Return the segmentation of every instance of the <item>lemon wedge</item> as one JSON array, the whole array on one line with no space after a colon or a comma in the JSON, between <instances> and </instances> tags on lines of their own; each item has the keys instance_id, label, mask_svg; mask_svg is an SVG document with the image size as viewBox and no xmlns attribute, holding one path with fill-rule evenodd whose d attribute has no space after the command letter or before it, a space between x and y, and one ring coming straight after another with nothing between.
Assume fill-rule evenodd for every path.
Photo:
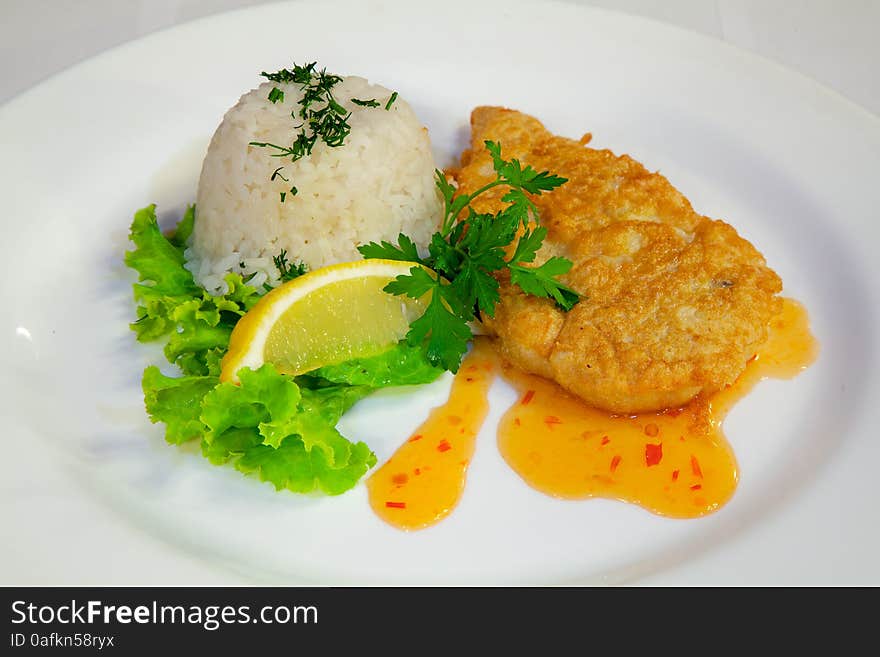
<instances>
[{"instance_id":1,"label":"lemon wedge","mask_svg":"<svg viewBox=\"0 0 880 657\"><path fill-rule=\"evenodd\" d=\"M416 263L371 259L330 266L315 270L279 286L268 293L238 321L231 335L228 351L221 363L221 381L237 381L236 373L243 367L255 369L268 361L285 374L300 374L316 368L378 353L399 341L406 335L411 322L423 313L428 302L428 296L415 300L386 293L382 288L398 275L407 274Z\"/></svg>"}]
</instances>

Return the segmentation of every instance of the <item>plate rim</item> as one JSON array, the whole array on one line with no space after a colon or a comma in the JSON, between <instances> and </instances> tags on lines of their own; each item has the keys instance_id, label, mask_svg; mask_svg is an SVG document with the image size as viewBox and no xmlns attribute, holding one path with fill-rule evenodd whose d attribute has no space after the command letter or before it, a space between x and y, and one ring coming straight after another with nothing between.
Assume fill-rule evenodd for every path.
<instances>
[{"instance_id":1,"label":"plate rim","mask_svg":"<svg viewBox=\"0 0 880 657\"><path fill-rule=\"evenodd\" d=\"M789 76L795 76L801 81L821 90L832 102L846 106L848 111L858 111L869 120L870 125L880 134L880 117L869 110L832 89L808 76L766 57L738 47L717 38L653 19L595 7L589 7L554 1L553 4L580 11L601 13L639 23L651 24L653 30L658 26L663 29L683 32L704 42L712 48L721 47L760 64L763 69L769 64L779 73ZM56 73L27 89L0 105L0 120L5 116L10 107L22 102L22 98L50 85L58 78L76 74L77 70L96 60L109 58L117 51L137 45L161 35L186 28L191 29L200 24L205 24L218 20L226 20L231 15L242 13L254 13L276 8L281 4L298 7L304 4L316 4L318 3L288 2L240 8L230 11L220 12L155 31L107 49ZM539 3L517 1L520 6L535 5ZM349 4L344 0L335 0L335 4ZM394 5L398 3L385 1L381 4Z\"/></svg>"}]
</instances>

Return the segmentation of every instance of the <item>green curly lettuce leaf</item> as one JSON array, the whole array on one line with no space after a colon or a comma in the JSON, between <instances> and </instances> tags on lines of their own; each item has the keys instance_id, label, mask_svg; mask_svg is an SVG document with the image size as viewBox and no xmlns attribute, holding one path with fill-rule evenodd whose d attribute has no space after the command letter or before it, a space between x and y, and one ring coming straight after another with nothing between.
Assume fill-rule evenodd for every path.
<instances>
[{"instance_id":1,"label":"green curly lettuce leaf","mask_svg":"<svg viewBox=\"0 0 880 657\"><path fill-rule=\"evenodd\" d=\"M317 388L309 388L301 387L301 406L304 412L322 416L325 421L335 425L348 410L358 401L373 392L374 388L363 385L327 385Z\"/></svg>"},{"instance_id":2,"label":"green curly lettuce leaf","mask_svg":"<svg viewBox=\"0 0 880 657\"><path fill-rule=\"evenodd\" d=\"M194 296L200 291L191 274L184 266L185 259L182 245L177 245L163 235L158 225L154 203L136 212L131 225L129 239L135 244L136 249L125 253L125 263L138 272L140 283L135 285L135 299L139 300L143 296L150 298L161 296ZM187 215L195 211L192 207L187 210Z\"/></svg>"},{"instance_id":3,"label":"green curly lettuce leaf","mask_svg":"<svg viewBox=\"0 0 880 657\"><path fill-rule=\"evenodd\" d=\"M431 364L425 357L424 350L420 345L414 346L402 341L387 351L377 355L355 359L339 364L325 366L313 371L310 375L320 377L330 382L370 386L374 388L403 385L414 385L432 382L444 372L443 368Z\"/></svg>"},{"instance_id":4,"label":"green curly lettuce leaf","mask_svg":"<svg viewBox=\"0 0 880 657\"><path fill-rule=\"evenodd\" d=\"M311 492L317 489L329 495L337 495L348 490L371 468L376 464L376 457L364 442L352 443L329 430L323 440L330 450L308 449L302 440L289 438L276 449L263 445L258 445L244 453L235 466L243 472L257 474L261 480L271 482L277 490L286 489L299 493Z\"/></svg>"},{"instance_id":5,"label":"green curly lettuce leaf","mask_svg":"<svg viewBox=\"0 0 880 657\"><path fill-rule=\"evenodd\" d=\"M205 396L201 418L208 429L204 437L209 444L214 438L230 428L256 427L264 440L275 446L285 437L295 432L286 430L292 419L299 414L300 390L292 378L278 373L272 365L264 364L258 369L242 368L238 373L240 385L229 382L220 384Z\"/></svg>"},{"instance_id":6,"label":"green curly lettuce leaf","mask_svg":"<svg viewBox=\"0 0 880 657\"><path fill-rule=\"evenodd\" d=\"M261 480L270 482L279 490L284 488L301 493L318 489L328 494L339 494L351 488L376 462L375 456L363 442L352 443L338 432L335 426L341 416L351 405L372 390L364 386L329 386L317 389L300 389L291 377L279 373L267 363L255 371L244 367L238 374L241 384L221 383L203 397L201 419L206 429L202 446L204 455L215 463L233 462L239 470L257 475Z\"/></svg>"},{"instance_id":7,"label":"green curly lettuce leaf","mask_svg":"<svg viewBox=\"0 0 880 657\"><path fill-rule=\"evenodd\" d=\"M137 248L125 254L125 263L139 273L139 282L134 285L134 298L138 304L136 321L131 325L139 340L145 342L168 336L165 352L166 358L188 375L218 375L220 360L227 347L232 330L238 319L259 300L259 292L245 283L239 274L226 274L227 292L221 296L211 295L196 284L191 274L184 266L185 241L192 232L195 218L195 206L190 206L174 232L167 238L158 226L154 204L137 211L131 226L130 239Z\"/></svg>"},{"instance_id":8,"label":"green curly lettuce leaf","mask_svg":"<svg viewBox=\"0 0 880 657\"><path fill-rule=\"evenodd\" d=\"M219 381L215 376L187 376L174 378L163 375L157 367L151 366L144 371L142 381L146 410L152 422L163 422L166 426L166 440L170 443L179 444L202 436L205 428L200 418L202 401L205 395L216 387Z\"/></svg>"}]
</instances>

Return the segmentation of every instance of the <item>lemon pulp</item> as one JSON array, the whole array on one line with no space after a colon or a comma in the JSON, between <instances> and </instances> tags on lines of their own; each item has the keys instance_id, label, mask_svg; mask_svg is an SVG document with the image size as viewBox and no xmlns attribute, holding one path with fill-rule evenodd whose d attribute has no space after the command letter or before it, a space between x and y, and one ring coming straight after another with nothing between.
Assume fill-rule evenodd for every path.
<instances>
[{"instance_id":1,"label":"lemon pulp","mask_svg":"<svg viewBox=\"0 0 880 657\"><path fill-rule=\"evenodd\" d=\"M308 371L324 365L333 364L378 353L405 337L411 322L424 311L423 301L385 294L382 289L391 279L386 277L370 276L339 281L318 288L295 303L282 314L268 334L264 350L264 361L272 363L282 372L295 374Z\"/></svg>"}]
</instances>

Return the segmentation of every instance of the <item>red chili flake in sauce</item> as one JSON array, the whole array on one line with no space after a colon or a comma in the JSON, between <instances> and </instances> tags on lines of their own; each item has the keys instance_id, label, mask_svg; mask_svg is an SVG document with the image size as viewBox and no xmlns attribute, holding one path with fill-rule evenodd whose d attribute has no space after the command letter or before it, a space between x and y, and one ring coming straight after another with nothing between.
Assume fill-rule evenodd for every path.
<instances>
[{"instance_id":1,"label":"red chili flake in sauce","mask_svg":"<svg viewBox=\"0 0 880 657\"><path fill-rule=\"evenodd\" d=\"M703 487L699 484L695 484L695 485L690 486L690 489L694 491L699 490Z\"/></svg>"},{"instance_id":2,"label":"red chili flake in sauce","mask_svg":"<svg viewBox=\"0 0 880 657\"><path fill-rule=\"evenodd\" d=\"M386 501L385 506L388 508L395 508L402 509L406 508L406 503L402 502Z\"/></svg>"},{"instance_id":3,"label":"red chili flake in sauce","mask_svg":"<svg viewBox=\"0 0 880 657\"><path fill-rule=\"evenodd\" d=\"M679 470L674 470L672 473L672 481L677 481L679 474Z\"/></svg>"},{"instance_id":4,"label":"red chili flake in sauce","mask_svg":"<svg viewBox=\"0 0 880 657\"><path fill-rule=\"evenodd\" d=\"M651 437L657 436L659 432L659 428L655 423L650 423L644 427L644 433Z\"/></svg>"},{"instance_id":5,"label":"red chili flake in sauce","mask_svg":"<svg viewBox=\"0 0 880 657\"><path fill-rule=\"evenodd\" d=\"M437 446L437 450L441 452L443 452L451 450L452 448L450 444L447 440L442 440Z\"/></svg>"},{"instance_id":6,"label":"red chili flake in sauce","mask_svg":"<svg viewBox=\"0 0 880 657\"><path fill-rule=\"evenodd\" d=\"M466 377L466 382L473 382L475 379L472 377Z\"/></svg>"},{"instance_id":7,"label":"red chili flake in sauce","mask_svg":"<svg viewBox=\"0 0 880 657\"><path fill-rule=\"evenodd\" d=\"M544 423L548 425L548 427L554 425L562 423L561 419L556 416L546 416L544 419Z\"/></svg>"},{"instance_id":8,"label":"red chili flake in sauce","mask_svg":"<svg viewBox=\"0 0 880 657\"><path fill-rule=\"evenodd\" d=\"M421 472L420 468L415 468L414 471L414 475L416 475L417 476L421 474Z\"/></svg>"},{"instance_id":9,"label":"red chili flake in sauce","mask_svg":"<svg viewBox=\"0 0 880 657\"><path fill-rule=\"evenodd\" d=\"M616 470L622 459L620 455L615 455L612 459L610 465L610 471L613 472Z\"/></svg>"},{"instance_id":10,"label":"red chili flake in sauce","mask_svg":"<svg viewBox=\"0 0 880 657\"><path fill-rule=\"evenodd\" d=\"M673 418L677 417L682 413L683 409L679 408L675 409L669 409L664 412L664 414L668 416Z\"/></svg>"},{"instance_id":11,"label":"red chili flake in sauce","mask_svg":"<svg viewBox=\"0 0 880 657\"><path fill-rule=\"evenodd\" d=\"M698 477L703 478L703 476L698 460L693 454L691 457L691 466L693 474Z\"/></svg>"},{"instance_id":12,"label":"red chili flake in sauce","mask_svg":"<svg viewBox=\"0 0 880 657\"><path fill-rule=\"evenodd\" d=\"M515 417L514 420L515 425L517 426L521 426L521 422L519 417Z\"/></svg>"},{"instance_id":13,"label":"red chili flake in sauce","mask_svg":"<svg viewBox=\"0 0 880 657\"><path fill-rule=\"evenodd\" d=\"M604 445L608 444L610 442L610 438L606 435L604 436L603 436L601 440L601 444Z\"/></svg>"},{"instance_id":14,"label":"red chili flake in sauce","mask_svg":"<svg viewBox=\"0 0 880 657\"><path fill-rule=\"evenodd\" d=\"M399 473L392 476L392 481L394 484L401 485L408 483L408 478L407 474L403 473Z\"/></svg>"},{"instance_id":15,"label":"red chili flake in sauce","mask_svg":"<svg viewBox=\"0 0 880 657\"><path fill-rule=\"evenodd\" d=\"M409 442L414 442L420 440L423 436L420 434L415 434L417 435L413 435L408 441Z\"/></svg>"},{"instance_id":16,"label":"red chili flake in sauce","mask_svg":"<svg viewBox=\"0 0 880 657\"><path fill-rule=\"evenodd\" d=\"M521 404L524 405L528 405L534 397L536 391L532 390L528 390L523 397Z\"/></svg>"},{"instance_id":17,"label":"red chili flake in sauce","mask_svg":"<svg viewBox=\"0 0 880 657\"><path fill-rule=\"evenodd\" d=\"M645 445L645 457L647 468L659 464L662 459L662 443L656 444L649 444L651 443Z\"/></svg>"}]
</instances>

